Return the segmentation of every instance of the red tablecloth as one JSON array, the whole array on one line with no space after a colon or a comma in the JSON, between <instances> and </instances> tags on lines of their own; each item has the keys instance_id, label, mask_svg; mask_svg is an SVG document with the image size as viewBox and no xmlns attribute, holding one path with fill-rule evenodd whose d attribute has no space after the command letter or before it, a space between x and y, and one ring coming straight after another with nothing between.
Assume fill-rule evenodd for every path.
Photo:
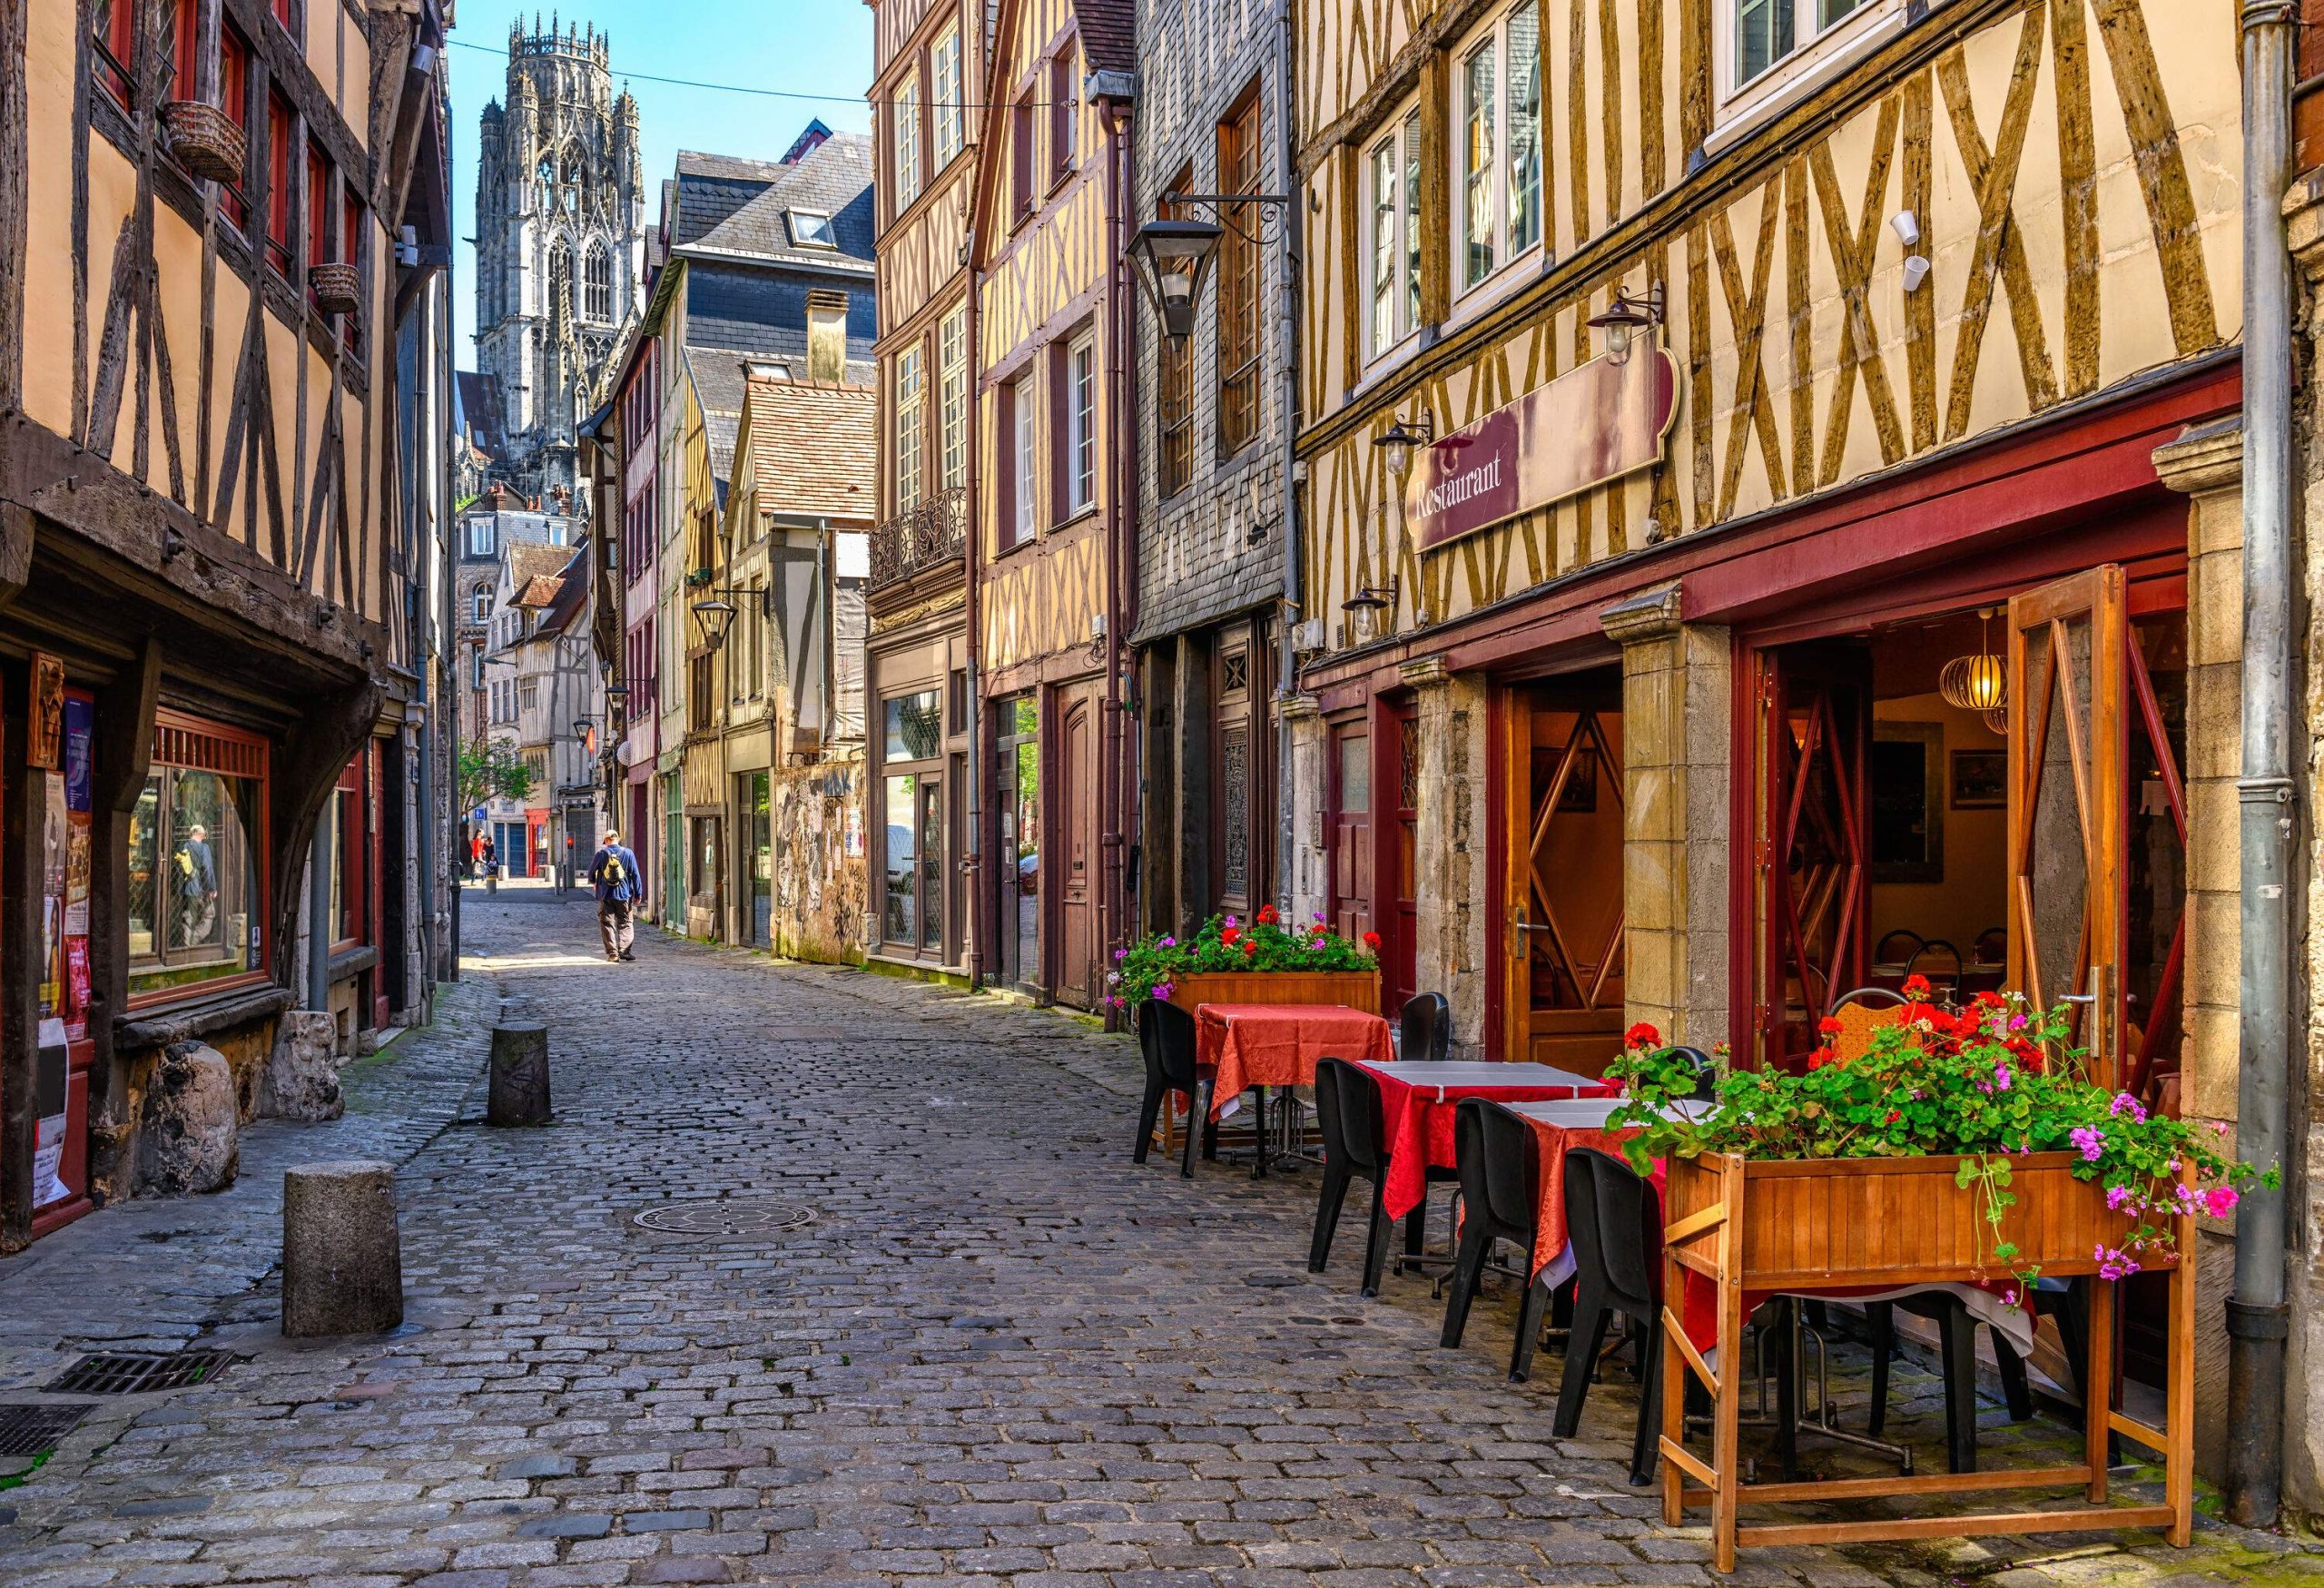
<instances>
[{"instance_id":1,"label":"red tablecloth","mask_svg":"<svg viewBox=\"0 0 2324 1588\"><path fill-rule=\"evenodd\" d=\"M1618 1129L1561 1125L1530 1118L1539 1193L1535 1241L1529 1272L1535 1277L1567 1248L1569 1238L1564 1206L1563 1159L1569 1148L1595 1148L1619 1159L1622 1157L1621 1142L1637 1133L1635 1126ZM1665 1171L1663 1160L1654 1159L1649 1178L1659 1198L1664 1189Z\"/></svg>"},{"instance_id":2,"label":"red tablecloth","mask_svg":"<svg viewBox=\"0 0 2324 1588\"><path fill-rule=\"evenodd\" d=\"M1503 1102L1568 1100L1578 1094L1574 1087L1465 1085L1423 1088L1374 1070L1382 1093L1384 1145L1388 1155L1387 1179L1383 1189L1385 1210L1392 1218L1400 1219L1425 1199L1427 1169L1457 1167L1454 1125L1457 1102L1468 1097L1482 1097ZM1580 1090L1580 1096L1613 1096L1620 1090L1616 1083Z\"/></svg>"},{"instance_id":3,"label":"red tablecloth","mask_svg":"<svg viewBox=\"0 0 2324 1588\"><path fill-rule=\"evenodd\" d=\"M1249 1087L1313 1085L1317 1060L1324 1057L1385 1061L1393 1057L1389 1026L1382 1017L1341 1005L1250 1005L1205 1003L1196 1008L1197 1062L1215 1075L1211 1117L1219 1118L1222 1108Z\"/></svg>"}]
</instances>

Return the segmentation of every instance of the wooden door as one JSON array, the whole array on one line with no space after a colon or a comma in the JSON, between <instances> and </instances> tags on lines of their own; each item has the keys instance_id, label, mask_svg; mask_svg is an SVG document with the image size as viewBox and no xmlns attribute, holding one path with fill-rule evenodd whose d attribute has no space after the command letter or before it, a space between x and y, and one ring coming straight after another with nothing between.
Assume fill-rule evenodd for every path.
<instances>
[{"instance_id":1,"label":"wooden door","mask_svg":"<svg viewBox=\"0 0 2324 1588\"><path fill-rule=\"evenodd\" d=\"M1817 1025L1839 996L1864 984L1868 963L1868 804L1865 776L1869 712L1870 658L1857 646L1817 646L1763 653L1761 663L1763 826L1757 854L1763 958L1757 1021L1764 1062L1801 1060L1818 1042Z\"/></svg>"},{"instance_id":2,"label":"wooden door","mask_svg":"<svg viewBox=\"0 0 2324 1588\"><path fill-rule=\"evenodd\" d=\"M1330 912L1335 930L1351 940L1360 941L1363 934L1373 930L1373 892L1374 857L1371 822L1373 749L1368 723L1362 719L1334 725L1331 734L1332 762Z\"/></svg>"},{"instance_id":3,"label":"wooden door","mask_svg":"<svg viewBox=\"0 0 2324 1588\"><path fill-rule=\"evenodd\" d=\"M1063 837L1058 903L1061 951L1057 969L1056 997L1076 1007L1091 1008L1097 952L1098 827L1098 713L1094 696L1085 690L1068 700L1059 724L1059 771L1051 828Z\"/></svg>"},{"instance_id":4,"label":"wooden door","mask_svg":"<svg viewBox=\"0 0 2324 1588\"><path fill-rule=\"evenodd\" d=\"M1504 895L1511 902L1503 942L1508 1034L1502 1054L1598 1076L1620 1050L1626 996L1625 788L1620 684L1571 682L1512 692L1505 719L1508 735Z\"/></svg>"},{"instance_id":5,"label":"wooden door","mask_svg":"<svg viewBox=\"0 0 2324 1588\"><path fill-rule=\"evenodd\" d=\"M2108 564L2012 598L2009 608L2009 981L2040 1006L2076 999L2074 1044L2088 1050L2092 1078L2112 1087L2120 1063L2128 934L2125 792L2128 735L2129 633L2125 577L2121 567Z\"/></svg>"},{"instance_id":6,"label":"wooden door","mask_svg":"<svg viewBox=\"0 0 2324 1588\"><path fill-rule=\"evenodd\" d=\"M1382 923L1384 1012L1399 1011L1417 991L1417 812L1421 771L1416 704L1406 702L1395 706L1392 719L1394 729L1387 746L1391 759L1384 785L1396 791L1387 864L1391 867L1390 906Z\"/></svg>"}]
</instances>

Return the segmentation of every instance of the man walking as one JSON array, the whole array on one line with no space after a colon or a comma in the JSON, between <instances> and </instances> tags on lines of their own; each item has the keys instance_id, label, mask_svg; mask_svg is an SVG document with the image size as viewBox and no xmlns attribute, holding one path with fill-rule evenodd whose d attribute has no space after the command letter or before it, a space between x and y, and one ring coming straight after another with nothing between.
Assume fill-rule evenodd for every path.
<instances>
[{"instance_id":1,"label":"man walking","mask_svg":"<svg viewBox=\"0 0 2324 1588\"><path fill-rule=\"evenodd\" d=\"M618 833L608 830L592 859L587 874L595 891L603 944L607 961L634 961L634 908L643 891L635 855L620 843Z\"/></svg>"}]
</instances>

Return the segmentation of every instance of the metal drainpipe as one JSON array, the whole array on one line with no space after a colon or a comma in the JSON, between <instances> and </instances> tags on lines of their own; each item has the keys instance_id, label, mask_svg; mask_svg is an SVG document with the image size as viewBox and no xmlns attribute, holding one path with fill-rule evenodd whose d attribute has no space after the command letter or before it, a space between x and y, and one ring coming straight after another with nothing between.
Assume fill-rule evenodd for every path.
<instances>
[{"instance_id":1,"label":"metal drainpipe","mask_svg":"<svg viewBox=\"0 0 2324 1588\"><path fill-rule=\"evenodd\" d=\"M2241 666L2240 1066L2237 1150L2248 1164L2288 1168L2292 840L2297 812L2291 772L2292 492L2292 279L2280 203L2289 183L2293 8L2289 0L2244 0L2240 16L2243 58L2244 450L2243 650ZM2287 1211L2285 1191L2261 1188L2246 1194L2237 1212L2233 1294L2225 1307L2230 1338L2227 1499L2229 1519L2246 1525L2272 1525L2280 1510L2285 1400Z\"/></svg>"},{"instance_id":2,"label":"metal drainpipe","mask_svg":"<svg viewBox=\"0 0 2324 1588\"><path fill-rule=\"evenodd\" d=\"M966 429L966 483L963 501L964 572L963 610L968 728L968 787L965 793L966 824L957 879L969 893L962 913L970 938L964 966L972 989L984 984L988 922L998 920L998 908L988 911L985 893L992 875L982 864L985 814L982 806L987 735L987 709L981 695L980 615L981 532L980 465L980 422L978 274L974 262L977 240L972 227L965 237L967 286L964 299L965 383L969 414ZM872 718L867 715L867 739L872 732Z\"/></svg>"},{"instance_id":3,"label":"metal drainpipe","mask_svg":"<svg viewBox=\"0 0 2324 1588\"><path fill-rule=\"evenodd\" d=\"M1101 818L1109 829L1100 836L1106 857L1106 885L1102 896L1100 957L1088 994L1102 998L1103 974L1113 947L1127 941L1126 859L1133 824L1122 681L1124 628L1128 620L1128 595L1136 564L1137 520L1129 341L1125 313L1134 112L1118 101L1113 113L1114 150L1108 174L1114 232L1112 261L1107 278L1107 315L1114 399L1111 427L1115 470L1110 518L1103 711L1105 763L1101 770ZM1119 1027L1118 1011L1106 1005L1107 1029Z\"/></svg>"},{"instance_id":4,"label":"metal drainpipe","mask_svg":"<svg viewBox=\"0 0 2324 1588\"><path fill-rule=\"evenodd\" d=\"M1276 906L1285 922L1291 921L1295 829L1293 725L1285 707L1296 689L1297 651L1293 630L1302 613L1301 535L1295 476L1297 417L1300 411L1298 322L1301 213L1296 182L1293 65L1295 52L1290 0L1277 0L1277 140L1280 190L1292 201L1282 212L1282 252L1279 284L1281 358L1283 366L1279 495L1283 573L1282 604L1277 619L1278 651L1276 699Z\"/></svg>"}]
</instances>

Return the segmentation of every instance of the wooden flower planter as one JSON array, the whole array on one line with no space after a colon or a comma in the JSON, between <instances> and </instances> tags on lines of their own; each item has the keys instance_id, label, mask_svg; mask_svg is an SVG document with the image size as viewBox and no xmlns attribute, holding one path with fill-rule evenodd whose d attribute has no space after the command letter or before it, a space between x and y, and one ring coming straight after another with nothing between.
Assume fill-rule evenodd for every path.
<instances>
[{"instance_id":1,"label":"wooden flower planter","mask_svg":"<svg viewBox=\"0 0 2324 1588\"><path fill-rule=\"evenodd\" d=\"M2174 1546L2188 1544L2192 1515L2193 1274L2175 1255L2195 1249L2192 1217L2176 1219L2174 1253L2141 1254L2144 1267L2170 1269L2166 1427L2156 1430L2112 1409L2102 1388L2112 1381L2114 1286L2092 1283L2087 1405L2083 1460L2073 1466L1808 1482L1743 1483L1738 1449L1747 1293L1800 1292L2005 1279L1975 1192L1955 1184L1959 1158L1766 1161L1709 1154L1668 1164L1662 1412L1663 1521L1678 1526L1688 1505L1711 1507L1715 1569L1732 1572L1737 1548L2138 1527L2164 1527ZM2045 1277L2095 1276L2097 1247L2118 1248L2130 1222L2106 1208L2102 1186L2073 1178L2073 1155L2053 1152L2012 1159L2014 1204L2006 1213L2004 1236ZM2083 1488L2087 1504L2053 1509L1739 1525L1741 1506L1932 1494ZM2167 1498L2162 1505L2109 1506L2105 1455L2110 1432L2148 1445L2164 1457ZM1679 1302L1689 1273L1717 1287L1718 1373L1687 1338ZM1707 1461L1686 1449L1683 1375L1691 1371L1707 1388L1714 1406Z\"/></svg>"},{"instance_id":2,"label":"wooden flower planter","mask_svg":"<svg viewBox=\"0 0 2324 1588\"><path fill-rule=\"evenodd\" d=\"M1344 1005L1374 1014L1382 1014L1379 972L1199 972L1180 977L1173 982L1170 1001L1192 1013L1203 1003Z\"/></svg>"}]
</instances>

